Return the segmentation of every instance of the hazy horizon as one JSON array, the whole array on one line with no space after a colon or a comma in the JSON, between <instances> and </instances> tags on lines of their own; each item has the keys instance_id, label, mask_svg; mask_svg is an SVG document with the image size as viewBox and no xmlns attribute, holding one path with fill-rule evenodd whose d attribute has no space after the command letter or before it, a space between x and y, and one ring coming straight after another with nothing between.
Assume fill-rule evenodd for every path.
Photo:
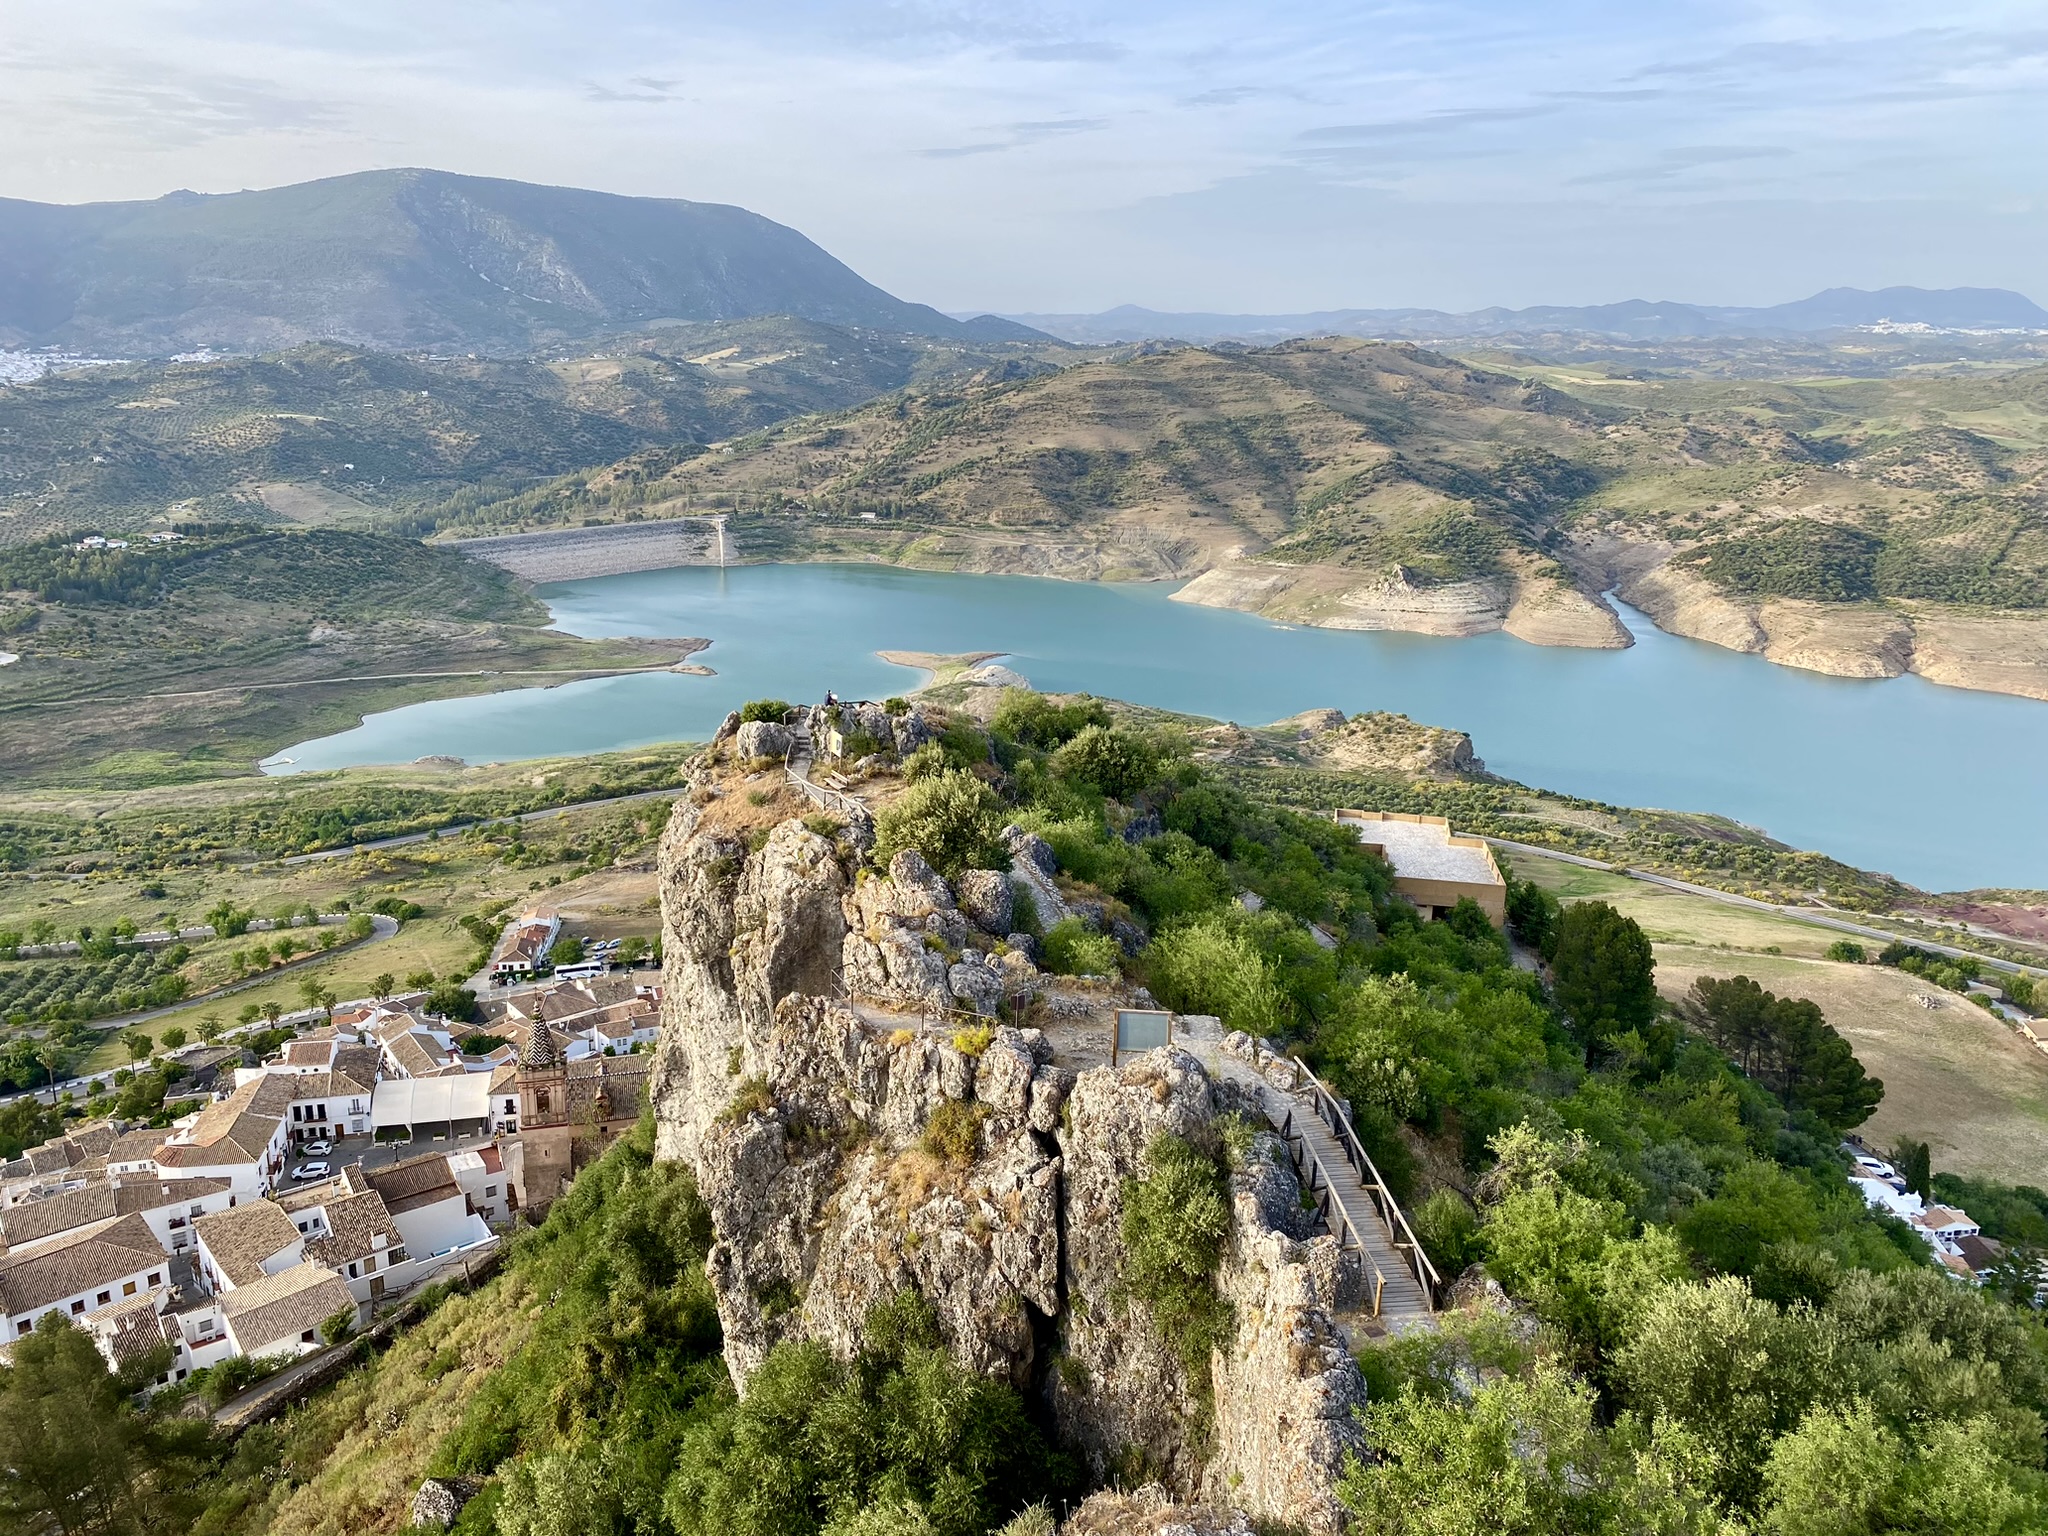
<instances>
[{"instance_id":1,"label":"hazy horizon","mask_svg":"<svg viewBox=\"0 0 2048 1536\"><path fill-rule=\"evenodd\" d=\"M1643 299L1767 306L1838 286L2000 287L2048 294L2048 168L2025 146L2048 141L2048 35L2035 8L2003 0L1964 0L1933 27L1906 4L1641 8L1594 0L1527 13L1493 0L1427 6L1312 4L1276 20L1244 4L1001 7L930 2L871 8L775 0L739 14L630 0L404 9L385 0L276 9L230 0L197 10L161 0L119 0L91 11L18 13L0 55L11 82L0 112L13 151L0 195L61 203L228 191L401 165L741 205L799 229L890 292L949 311L1090 313L1129 303L1157 310L1257 314L1356 308L1468 309Z\"/></svg>"}]
</instances>

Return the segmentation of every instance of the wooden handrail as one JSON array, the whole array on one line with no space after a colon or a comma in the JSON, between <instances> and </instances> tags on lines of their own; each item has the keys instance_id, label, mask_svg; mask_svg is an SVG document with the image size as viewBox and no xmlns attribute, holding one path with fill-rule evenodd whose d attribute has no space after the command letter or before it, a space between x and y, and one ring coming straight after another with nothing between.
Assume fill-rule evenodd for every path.
<instances>
[{"instance_id":1,"label":"wooden handrail","mask_svg":"<svg viewBox=\"0 0 2048 1536\"><path fill-rule=\"evenodd\" d=\"M1318 1213L1339 1239L1340 1248L1354 1248L1373 1275L1371 1311L1376 1318L1380 1314L1386 1279L1362 1233L1357 1228L1349 1212L1337 1197L1336 1187L1313 1147L1294 1125L1292 1110L1287 1109L1276 1126L1300 1173L1307 1174L1309 1194L1317 1194L1316 1181L1320 1177L1322 1187L1318 1202ZM1337 1220L1330 1220L1333 1211Z\"/></svg>"},{"instance_id":2,"label":"wooden handrail","mask_svg":"<svg viewBox=\"0 0 2048 1536\"><path fill-rule=\"evenodd\" d=\"M1361 1176L1394 1245L1408 1259L1426 1300L1433 1308L1435 1292L1441 1280L1383 1177L1358 1139L1349 1116L1328 1086L1295 1055L1289 1055L1298 1089L1304 1077L1311 1088L1319 1117L1335 1133L1343 1150Z\"/></svg>"}]
</instances>

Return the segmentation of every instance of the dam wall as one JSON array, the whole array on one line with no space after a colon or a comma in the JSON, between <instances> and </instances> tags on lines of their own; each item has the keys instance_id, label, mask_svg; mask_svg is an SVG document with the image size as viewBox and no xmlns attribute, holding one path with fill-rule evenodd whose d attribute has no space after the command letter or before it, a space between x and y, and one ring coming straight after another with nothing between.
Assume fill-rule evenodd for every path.
<instances>
[{"instance_id":1,"label":"dam wall","mask_svg":"<svg viewBox=\"0 0 2048 1536\"><path fill-rule=\"evenodd\" d=\"M459 540L452 547L537 584L682 566L720 563L720 527L710 518L682 518L670 520L620 523ZM725 535L724 553L729 559L733 552L729 530Z\"/></svg>"}]
</instances>

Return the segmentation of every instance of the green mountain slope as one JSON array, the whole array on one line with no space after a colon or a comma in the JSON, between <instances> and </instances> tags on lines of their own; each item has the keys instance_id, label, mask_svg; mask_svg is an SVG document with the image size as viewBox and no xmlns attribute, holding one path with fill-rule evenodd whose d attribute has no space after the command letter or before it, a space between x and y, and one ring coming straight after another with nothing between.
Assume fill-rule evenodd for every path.
<instances>
[{"instance_id":1,"label":"green mountain slope","mask_svg":"<svg viewBox=\"0 0 2048 1536\"><path fill-rule=\"evenodd\" d=\"M84 369L0 389L0 543L90 526L114 533L144 526L172 511L364 523L406 515L482 481L506 495L524 482L606 463L649 448L683 449L755 430L800 413L844 409L916 381L1045 368L1037 355L1061 350L1018 343L946 343L775 316L666 328L590 355L531 362L399 355L317 342L265 357Z\"/></svg>"},{"instance_id":2,"label":"green mountain slope","mask_svg":"<svg viewBox=\"0 0 2048 1536\"><path fill-rule=\"evenodd\" d=\"M395 349L430 346L503 353L667 319L702 321L772 314L948 338L1016 338L1033 334L1007 321L963 323L881 291L797 232L738 207L611 194L411 169L368 172L285 187L215 196L179 192L153 201L66 207L0 200L0 343L80 346L148 356L201 347L266 351L320 338Z\"/></svg>"}]
</instances>

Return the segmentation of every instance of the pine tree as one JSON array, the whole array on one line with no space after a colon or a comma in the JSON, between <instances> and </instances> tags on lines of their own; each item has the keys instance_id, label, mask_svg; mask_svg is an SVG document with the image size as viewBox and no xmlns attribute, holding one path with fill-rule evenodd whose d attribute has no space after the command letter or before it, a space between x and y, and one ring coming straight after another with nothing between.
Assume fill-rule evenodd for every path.
<instances>
[{"instance_id":1,"label":"pine tree","mask_svg":"<svg viewBox=\"0 0 2048 1536\"><path fill-rule=\"evenodd\" d=\"M1592 901L1575 904L1564 911L1556 924L1556 949L1552 962L1556 1000L1590 1044L1633 1030L1646 1033L1656 1017L1657 1004L1652 947L1638 924L1604 902Z\"/></svg>"}]
</instances>

